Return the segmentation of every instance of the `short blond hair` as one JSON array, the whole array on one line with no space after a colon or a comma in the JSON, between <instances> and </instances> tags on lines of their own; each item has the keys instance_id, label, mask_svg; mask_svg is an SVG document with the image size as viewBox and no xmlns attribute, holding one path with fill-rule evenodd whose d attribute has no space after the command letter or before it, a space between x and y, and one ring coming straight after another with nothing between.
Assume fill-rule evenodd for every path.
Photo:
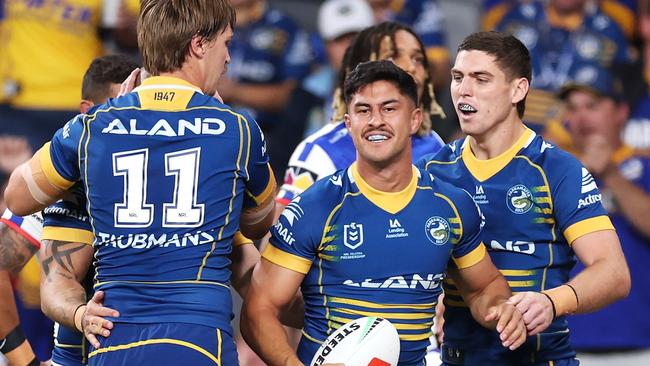
<instances>
[{"instance_id":1,"label":"short blond hair","mask_svg":"<svg viewBox=\"0 0 650 366\"><path fill-rule=\"evenodd\" d=\"M157 75L163 72L170 72L180 69L188 54L191 41L196 34L204 39L207 43L226 30L227 26L234 28L235 20L235 12L228 0L142 0L137 30L138 36L138 43L142 56L144 68L153 75Z\"/></svg>"}]
</instances>

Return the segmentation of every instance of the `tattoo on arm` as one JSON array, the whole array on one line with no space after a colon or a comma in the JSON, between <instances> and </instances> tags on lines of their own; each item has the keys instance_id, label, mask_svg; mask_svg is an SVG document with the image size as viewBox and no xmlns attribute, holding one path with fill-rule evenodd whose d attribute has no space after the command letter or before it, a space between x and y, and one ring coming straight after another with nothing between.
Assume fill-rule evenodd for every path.
<instances>
[{"instance_id":1,"label":"tattoo on arm","mask_svg":"<svg viewBox=\"0 0 650 366\"><path fill-rule=\"evenodd\" d=\"M49 282L52 280L51 276L53 268L56 274L71 280L76 278L75 273L75 266L72 257L73 254L85 248L87 244L67 242L52 240L46 240L42 242L43 249L39 256L43 270Z\"/></svg>"},{"instance_id":2,"label":"tattoo on arm","mask_svg":"<svg viewBox=\"0 0 650 366\"><path fill-rule=\"evenodd\" d=\"M38 248L37 248L20 234L3 223L0 223L0 270L5 270L14 275L18 274L20 271L33 255L37 252Z\"/></svg>"},{"instance_id":3,"label":"tattoo on arm","mask_svg":"<svg viewBox=\"0 0 650 366\"><path fill-rule=\"evenodd\" d=\"M41 249L38 254L41 265L43 276L41 284L41 305L44 313L54 320L70 328L74 328L74 310L82 303L86 302L86 293L80 282L86 271L92 256L89 252L91 249L88 245L83 243L52 240L43 240Z\"/></svg>"}]
</instances>

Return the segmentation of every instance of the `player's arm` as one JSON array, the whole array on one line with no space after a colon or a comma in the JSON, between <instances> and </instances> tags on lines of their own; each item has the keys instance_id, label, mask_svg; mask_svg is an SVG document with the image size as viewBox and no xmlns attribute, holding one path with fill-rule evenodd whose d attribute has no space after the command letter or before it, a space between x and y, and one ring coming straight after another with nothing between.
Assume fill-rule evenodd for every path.
<instances>
[{"instance_id":1,"label":"player's arm","mask_svg":"<svg viewBox=\"0 0 650 366\"><path fill-rule=\"evenodd\" d=\"M41 210L60 199L65 193L65 188L56 185L50 182L44 173L41 164L41 155L48 152L41 149L27 162L20 165L12 172L7 186L5 190L4 197L8 208L17 215L24 216Z\"/></svg>"},{"instance_id":2,"label":"player's arm","mask_svg":"<svg viewBox=\"0 0 650 366\"><path fill-rule=\"evenodd\" d=\"M572 288L565 286L546 291L554 302L557 315L563 315L567 313L585 313L595 311L625 297L629 294L631 283L629 270L621 248L618 236L614 230L601 230L584 235L574 240L572 246L577 256L586 268L568 283Z\"/></svg>"},{"instance_id":3,"label":"player's arm","mask_svg":"<svg viewBox=\"0 0 650 366\"><path fill-rule=\"evenodd\" d=\"M470 310L475 320L485 327L495 329L500 333L500 338L504 347L514 350L524 343L526 338L526 331L521 314L508 300L511 295L511 291L505 279L496 268L488 255L484 255L482 259L474 265L458 269L449 269L448 273L453 280Z\"/></svg>"},{"instance_id":4,"label":"player's arm","mask_svg":"<svg viewBox=\"0 0 650 366\"><path fill-rule=\"evenodd\" d=\"M270 179L267 187L261 196L265 194L265 192L273 192L267 194L261 199L252 198L257 202L255 206L242 210L240 221L240 232L251 239L261 239L267 234L275 219L274 215L275 201L273 195L275 191L276 187L275 179L269 164Z\"/></svg>"},{"instance_id":5,"label":"player's arm","mask_svg":"<svg viewBox=\"0 0 650 366\"><path fill-rule=\"evenodd\" d=\"M254 240L260 239L266 234L273 223L275 202L274 197L276 189L276 183L273 171L270 165L265 142L261 130L255 121L250 118L246 118L247 127L250 131L248 145L248 149L250 153L247 164L247 179L243 206L240 218L240 230L243 235Z\"/></svg>"},{"instance_id":6,"label":"player's arm","mask_svg":"<svg viewBox=\"0 0 650 366\"><path fill-rule=\"evenodd\" d=\"M16 276L38 249L35 245L4 223L0 222L0 351L8 360L10 365L26 365L39 364L33 351L20 326L15 301L11 278Z\"/></svg>"},{"instance_id":7,"label":"player's arm","mask_svg":"<svg viewBox=\"0 0 650 366\"><path fill-rule=\"evenodd\" d=\"M283 267L263 258L254 269L249 292L242 309L241 328L243 337L251 347L267 364L276 365L302 365L296 355L288 340L287 335L280 321L281 313L290 306L305 275L287 268Z\"/></svg>"},{"instance_id":8,"label":"player's arm","mask_svg":"<svg viewBox=\"0 0 650 366\"><path fill-rule=\"evenodd\" d=\"M94 252L91 246L84 243L55 240L43 240L41 249L39 250L38 257L41 264L41 306L44 313L53 320L67 327L81 331L81 320L86 302L86 293L81 283L92 262Z\"/></svg>"}]
</instances>

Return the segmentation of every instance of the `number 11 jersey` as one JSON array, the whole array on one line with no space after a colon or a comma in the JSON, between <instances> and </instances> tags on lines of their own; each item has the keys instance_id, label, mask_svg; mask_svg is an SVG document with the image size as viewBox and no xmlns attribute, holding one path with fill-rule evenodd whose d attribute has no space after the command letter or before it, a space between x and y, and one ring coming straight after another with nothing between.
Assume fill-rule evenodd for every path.
<instances>
[{"instance_id":1,"label":"number 11 jersey","mask_svg":"<svg viewBox=\"0 0 650 366\"><path fill-rule=\"evenodd\" d=\"M263 136L255 121L206 95L189 83L170 77L154 77L146 80L130 94L114 99L67 123L40 152L43 170L50 183L65 189L77 181L82 181L87 195L87 206L95 236L96 262L95 289L106 291L105 305L121 312L117 322L140 323L178 322L199 324L230 330L231 306L229 287L232 239L238 228L241 209L255 206L273 194L274 180L269 165Z\"/></svg>"}]
</instances>

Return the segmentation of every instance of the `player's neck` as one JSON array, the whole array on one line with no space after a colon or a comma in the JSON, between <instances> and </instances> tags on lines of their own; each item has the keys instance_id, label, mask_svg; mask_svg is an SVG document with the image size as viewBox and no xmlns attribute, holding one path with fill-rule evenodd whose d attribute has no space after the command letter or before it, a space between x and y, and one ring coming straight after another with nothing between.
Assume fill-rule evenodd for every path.
<instances>
[{"instance_id":1,"label":"player's neck","mask_svg":"<svg viewBox=\"0 0 650 366\"><path fill-rule=\"evenodd\" d=\"M160 73L159 76L174 77L185 81L203 90L203 83L202 78L200 72L194 68L189 66L183 68L175 70L176 71Z\"/></svg>"},{"instance_id":2,"label":"player's neck","mask_svg":"<svg viewBox=\"0 0 650 366\"><path fill-rule=\"evenodd\" d=\"M412 179L413 172L410 157L409 160L402 159L398 162L391 163L385 166L378 166L369 162L361 160L357 160L356 164L356 168L359 175L369 186L376 190L384 192L399 192L403 190L408 186Z\"/></svg>"},{"instance_id":3,"label":"player's neck","mask_svg":"<svg viewBox=\"0 0 650 366\"><path fill-rule=\"evenodd\" d=\"M494 158L502 154L515 144L525 131L526 127L518 118L517 121L509 122L505 122L495 126L481 135L471 136L469 140L470 146L475 157L480 160L485 160Z\"/></svg>"}]
</instances>

